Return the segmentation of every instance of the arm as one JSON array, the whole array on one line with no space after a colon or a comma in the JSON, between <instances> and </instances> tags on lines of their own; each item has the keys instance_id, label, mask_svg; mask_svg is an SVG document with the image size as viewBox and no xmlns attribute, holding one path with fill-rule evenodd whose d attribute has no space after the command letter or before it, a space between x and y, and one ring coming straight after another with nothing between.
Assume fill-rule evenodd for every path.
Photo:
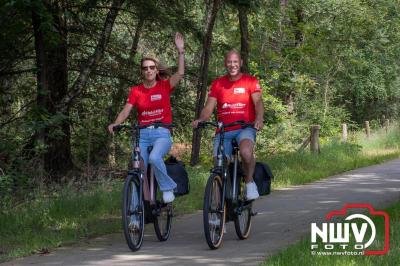
<instances>
[{"instance_id":1,"label":"arm","mask_svg":"<svg viewBox=\"0 0 400 266\"><path fill-rule=\"evenodd\" d=\"M255 113L256 115L255 120L255 124L254 126L258 131L262 129L264 125L263 119L264 115L264 107L262 99L262 94L259 92L255 93L254 92L251 96L255 107Z\"/></svg>"},{"instance_id":2,"label":"arm","mask_svg":"<svg viewBox=\"0 0 400 266\"><path fill-rule=\"evenodd\" d=\"M170 84L170 85L172 88L176 86L183 77L184 75L184 41L183 36L179 33L177 32L175 36L175 41L176 47L178 51L178 71L174 74L173 74L169 80Z\"/></svg>"},{"instance_id":3,"label":"arm","mask_svg":"<svg viewBox=\"0 0 400 266\"><path fill-rule=\"evenodd\" d=\"M196 120L192 122L192 126L193 128L197 128L199 122L202 121L206 121L210 118L217 103L217 99L213 97L208 97L208 98L204 107L201 112L199 119Z\"/></svg>"},{"instance_id":4,"label":"arm","mask_svg":"<svg viewBox=\"0 0 400 266\"><path fill-rule=\"evenodd\" d=\"M133 105L129 103L126 103L123 109L119 114L114 122L108 126L108 129L111 134L113 134L113 127L120 124L124 122L129 115L133 107Z\"/></svg>"}]
</instances>

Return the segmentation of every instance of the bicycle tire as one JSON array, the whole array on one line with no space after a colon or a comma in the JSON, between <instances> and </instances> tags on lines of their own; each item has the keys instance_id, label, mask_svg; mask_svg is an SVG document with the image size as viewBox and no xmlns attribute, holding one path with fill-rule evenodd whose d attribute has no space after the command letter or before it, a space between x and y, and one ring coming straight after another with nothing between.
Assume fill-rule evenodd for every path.
<instances>
[{"instance_id":1,"label":"bicycle tire","mask_svg":"<svg viewBox=\"0 0 400 266\"><path fill-rule=\"evenodd\" d=\"M215 249L219 248L222 242L223 237L224 233L225 220L226 208L226 203L221 207L222 199L222 178L217 174L212 174L209 178L206 186L204 195L203 216L204 233L208 245L211 249Z\"/></svg>"},{"instance_id":2,"label":"bicycle tire","mask_svg":"<svg viewBox=\"0 0 400 266\"><path fill-rule=\"evenodd\" d=\"M154 210L153 208L154 222L155 223L153 223L156 235L160 242L161 241L165 241L169 238L171 229L172 219L172 203L170 203L166 204L161 201L161 193L157 193L157 184L155 183L156 188L155 189L156 205Z\"/></svg>"},{"instance_id":3,"label":"bicycle tire","mask_svg":"<svg viewBox=\"0 0 400 266\"><path fill-rule=\"evenodd\" d=\"M246 198L245 183L243 179L244 178L239 177L237 182L238 194L237 192L238 198L238 206L235 212L234 218L235 230L238 237L241 240L247 239L250 233L251 226L252 222L252 203L246 203L245 207L243 209L243 206L246 201L245 196Z\"/></svg>"},{"instance_id":4,"label":"bicycle tire","mask_svg":"<svg viewBox=\"0 0 400 266\"><path fill-rule=\"evenodd\" d=\"M139 250L143 242L144 232L144 206L143 201L139 202L140 197L139 182L139 177L135 175L128 175L128 177L126 178L123 190L122 215L122 219L124 235L129 248L133 251Z\"/></svg>"}]
</instances>

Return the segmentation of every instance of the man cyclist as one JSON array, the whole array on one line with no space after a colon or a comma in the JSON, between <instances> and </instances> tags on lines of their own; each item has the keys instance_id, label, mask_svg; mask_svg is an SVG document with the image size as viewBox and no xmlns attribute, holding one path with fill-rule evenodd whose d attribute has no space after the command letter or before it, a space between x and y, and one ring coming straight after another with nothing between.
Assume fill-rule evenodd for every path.
<instances>
[{"instance_id":1,"label":"man cyclist","mask_svg":"<svg viewBox=\"0 0 400 266\"><path fill-rule=\"evenodd\" d=\"M225 154L228 156L232 154L232 149L231 140L235 138L239 145L245 178L247 195L246 196L249 201L258 198L259 194L253 176L255 164L254 151L256 132L262 129L263 125L264 105L263 107L261 87L258 80L252 76L241 72L242 61L239 53L235 50L231 50L226 55L224 63L227 74L217 79L212 82L210 91L205 105L201 112L199 119L192 122L192 127L197 128L199 122L208 120L212 114L216 105L217 107L217 120L225 124L241 120L247 123L254 123L254 129L249 127L243 129L239 126L231 127L226 129L224 145ZM220 135L217 131L214 141L213 156L216 158Z\"/></svg>"}]
</instances>

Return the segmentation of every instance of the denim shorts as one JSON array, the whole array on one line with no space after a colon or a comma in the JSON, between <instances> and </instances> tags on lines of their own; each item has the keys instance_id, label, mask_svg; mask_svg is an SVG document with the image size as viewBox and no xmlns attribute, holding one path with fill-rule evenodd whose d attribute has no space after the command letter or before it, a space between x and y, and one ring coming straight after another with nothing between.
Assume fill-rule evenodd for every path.
<instances>
[{"instance_id":1,"label":"denim shorts","mask_svg":"<svg viewBox=\"0 0 400 266\"><path fill-rule=\"evenodd\" d=\"M249 128L235 130L231 131L225 132L224 139L224 147L225 155L229 158L230 158L233 150L231 141L236 138L236 141L239 145L242 140L247 139L253 142L254 145L256 138L256 130L253 128L247 127ZM218 147L220 140L220 135L218 132L215 137L213 143L213 156L216 157L217 155Z\"/></svg>"}]
</instances>

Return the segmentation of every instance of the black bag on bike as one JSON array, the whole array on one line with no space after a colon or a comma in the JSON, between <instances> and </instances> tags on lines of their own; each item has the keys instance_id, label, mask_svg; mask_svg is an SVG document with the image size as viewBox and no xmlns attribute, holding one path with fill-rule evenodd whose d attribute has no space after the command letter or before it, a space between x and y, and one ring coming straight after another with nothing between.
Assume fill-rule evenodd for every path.
<instances>
[{"instance_id":1,"label":"black bag on bike","mask_svg":"<svg viewBox=\"0 0 400 266\"><path fill-rule=\"evenodd\" d=\"M170 157L165 160L165 163L168 175L174 180L177 185L176 189L174 191L175 196L180 196L188 194L190 189L188 174L185 168L185 166L183 162L178 160L173 156L171 155Z\"/></svg>"},{"instance_id":2,"label":"black bag on bike","mask_svg":"<svg viewBox=\"0 0 400 266\"><path fill-rule=\"evenodd\" d=\"M270 194L271 190L271 181L274 177L270 168L267 164L260 162L256 162L253 178L257 186L259 195L266 195Z\"/></svg>"}]
</instances>

